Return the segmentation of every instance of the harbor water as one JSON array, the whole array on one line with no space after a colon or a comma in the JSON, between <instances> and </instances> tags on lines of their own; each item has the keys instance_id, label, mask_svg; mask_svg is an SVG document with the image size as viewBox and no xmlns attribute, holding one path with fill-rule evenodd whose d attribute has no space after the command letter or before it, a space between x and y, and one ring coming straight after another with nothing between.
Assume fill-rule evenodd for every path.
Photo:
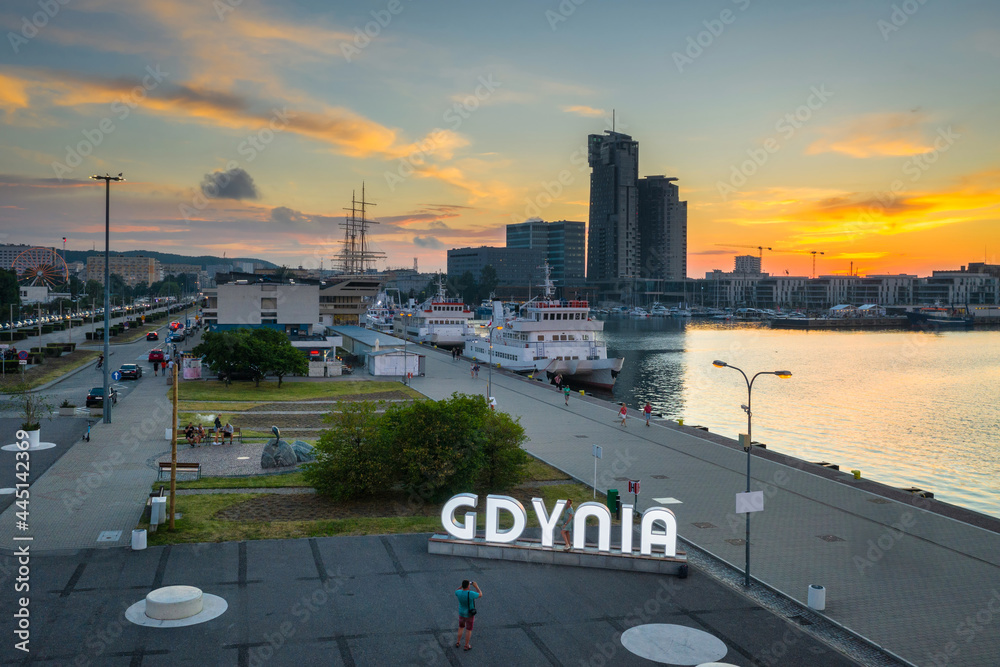
<instances>
[{"instance_id":1,"label":"harbor water","mask_svg":"<svg viewBox=\"0 0 1000 667\"><path fill-rule=\"evenodd\" d=\"M763 374L752 384L753 439L776 451L811 461L825 461L839 465L841 471L860 470L864 477L896 487L916 487L935 493L935 498L1000 518L1000 331L952 331L937 333L902 331L802 331L772 330L765 324L743 324L674 318L614 319L607 320L604 334L610 356L624 356L625 362L614 389L614 398L637 412L649 400L656 412L734 439L747 430L747 418L740 405L747 403L747 385L738 371L712 366L716 358L743 369L750 377L758 371L791 370L789 380Z\"/></svg>"}]
</instances>

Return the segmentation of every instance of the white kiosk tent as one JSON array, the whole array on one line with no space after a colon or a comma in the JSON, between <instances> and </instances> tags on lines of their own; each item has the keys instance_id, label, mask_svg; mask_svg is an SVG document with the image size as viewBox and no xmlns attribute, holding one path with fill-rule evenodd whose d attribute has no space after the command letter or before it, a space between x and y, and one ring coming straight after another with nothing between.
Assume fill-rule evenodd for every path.
<instances>
[{"instance_id":1,"label":"white kiosk tent","mask_svg":"<svg viewBox=\"0 0 1000 667\"><path fill-rule=\"evenodd\" d=\"M392 348L384 350L370 351L366 357L366 368L369 374L376 376L391 376L402 377L408 374L415 376L423 376L425 372L425 356L417 352Z\"/></svg>"}]
</instances>

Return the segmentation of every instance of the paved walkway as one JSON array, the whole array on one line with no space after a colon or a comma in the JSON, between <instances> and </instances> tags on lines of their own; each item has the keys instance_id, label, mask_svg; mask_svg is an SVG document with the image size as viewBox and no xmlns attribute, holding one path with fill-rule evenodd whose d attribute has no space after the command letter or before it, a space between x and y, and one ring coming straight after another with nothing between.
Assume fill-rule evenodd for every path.
<instances>
[{"instance_id":1,"label":"paved walkway","mask_svg":"<svg viewBox=\"0 0 1000 667\"><path fill-rule=\"evenodd\" d=\"M875 487L869 482L855 483L849 474L816 474L814 466L791 460L780 462L755 456L752 465L752 489L765 491L765 511L751 517L751 574L755 578L803 603L811 583L826 586L826 616L915 664L977 665L1000 664L1000 534L923 509L933 503L901 493L875 494L859 486ZM678 518L680 536L741 570L744 566L744 516L735 514L735 493L745 490L746 454L719 438L663 421L647 429L640 418L630 418L625 429L618 425L617 405L572 393L568 408L553 386L494 371L493 390L499 409L519 417L529 436L526 450L590 485L594 477L593 443L604 447L598 470L598 489L618 488L626 500L627 479L641 479L640 508L656 504L654 498L676 498L682 503L669 505ZM471 380L466 363L453 362L447 353L426 350L426 376L413 379L412 388L438 400L457 392L485 394L487 373ZM1000 522L984 519L982 523L996 527Z\"/></svg>"},{"instance_id":2,"label":"paved walkway","mask_svg":"<svg viewBox=\"0 0 1000 667\"><path fill-rule=\"evenodd\" d=\"M150 378L137 384L126 400L118 403L112 413L112 424L97 422L91 428L91 442L78 441L39 478L31 478L29 531L15 530L15 506L9 507L0 517L0 548L12 548L14 534L33 536L32 549L37 551L128 545L157 472L146 464L149 458L170 447L164 435L172 413L165 380L161 378ZM103 531L117 532L117 538L97 542Z\"/></svg>"}]
</instances>

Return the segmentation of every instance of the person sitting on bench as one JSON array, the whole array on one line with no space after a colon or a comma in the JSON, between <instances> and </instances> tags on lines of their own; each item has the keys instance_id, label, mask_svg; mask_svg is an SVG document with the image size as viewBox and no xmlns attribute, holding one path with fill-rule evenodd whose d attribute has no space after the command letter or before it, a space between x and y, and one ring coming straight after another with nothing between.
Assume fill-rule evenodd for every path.
<instances>
[{"instance_id":1,"label":"person sitting on bench","mask_svg":"<svg viewBox=\"0 0 1000 667\"><path fill-rule=\"evenodd\" d=\"M195 430L193 424L189 423L185 430L185 436L188 444L193 447L195 443L195 437L196 439Z\"/></svg>"},{"instance_id":2,"label":"person sitting on bench","mask_svg":"<svg viewBox=\"0 0 1000 667\"><path fill-rule=\"evenodd\" d=\"M197 428L197 442L200 444L205 440L206 436L206 432L203 425L199 424Z\"/></svg>"},{"instance_id":3,"label":"person sitting on bench","mask_svg":"<svg viewBox=\"0 0 1000 667\"><path fill-rule=\"evenodd\" d=\"M228 420L223 430L223 435L222 440L224 444L226 438L228 437L229 440L229 444L233 444L234 427Z\"/></svg>"}]
</instances>

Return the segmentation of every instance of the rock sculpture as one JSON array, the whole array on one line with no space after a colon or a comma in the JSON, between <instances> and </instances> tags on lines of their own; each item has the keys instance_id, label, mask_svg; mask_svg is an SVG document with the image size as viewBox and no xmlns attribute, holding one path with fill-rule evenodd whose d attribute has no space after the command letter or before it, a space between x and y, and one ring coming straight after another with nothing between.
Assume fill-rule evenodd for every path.
<instances>
[{"instance_id":1,"label":"rock sculpture","mask_svg":"<svg viewBox=\"0 0 1000 667\"><path fill-rule=\"evenodd\" d=\"M299 462L312 461L316 459L315 451L313 446L301 440L297 440L291 444L294 451Z\"/></svg>"},{"instance_id":2,"label":"rock sculpture","mask_svg":"<svg viewBox=\"0 0 1000 667\"><path fill-rule=\"evenodd\" d=\"M298 459L296 453L290 444L283 440L272 439L264 446L261 456L261 468L265 468L285 467L297 465Z\"/></svg>"}]
</instances>

